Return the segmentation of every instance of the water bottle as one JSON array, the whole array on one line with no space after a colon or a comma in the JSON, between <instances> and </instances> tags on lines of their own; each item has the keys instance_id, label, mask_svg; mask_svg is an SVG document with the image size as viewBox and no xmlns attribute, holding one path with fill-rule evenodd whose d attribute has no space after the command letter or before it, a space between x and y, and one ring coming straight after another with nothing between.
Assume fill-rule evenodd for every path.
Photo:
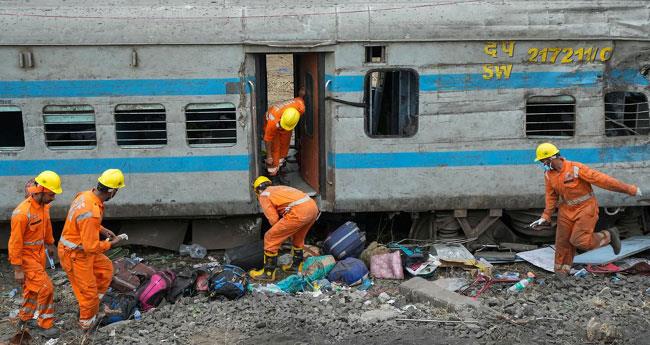
<instances>
[{"instance_id":1,"label":"water bottle","mask_svg":"<svg viewBox=\"0 0 650 345\"><path fill-rule=\"evenodd\" d=\"M578 271L573 275L576 277L583 278L587 276L588 272L586 269L582 268L582 269Z\"/></svg>"},{"instance_id":2,"label":"water bottle","mask_svg":"<svg viewBox=\"0 0 650 345\"><path fill-rule=\"evenodd\" d=\"M141 320L142 317L140 312L139 309L135 309L134 315L134 319L137 321Z\"/></svg>"},{"instance_id":3,"label":"water bottle","mask_svg":"<svg viewBox=\"0 0 650 345\"><path fill-rule=\"evenodd\" d=\"M192 244L189 249L189 253L191 258L200 259L204 258L207 254L207 252L206 248L198 244Z\"/></svg>"},{"instance_id":4,"label":"water bottle","mask_svg":"<svg viewBox=\"0 0 650 345\"><path fill-rule=\"evenodd\" d=\"M513 293L517 293L523 291L529 284L533 282L535 276L532 272L528 272L527 277L526 279L523 279L518 282L510 287L507 291Z\"/></svg>"}]
</instances>

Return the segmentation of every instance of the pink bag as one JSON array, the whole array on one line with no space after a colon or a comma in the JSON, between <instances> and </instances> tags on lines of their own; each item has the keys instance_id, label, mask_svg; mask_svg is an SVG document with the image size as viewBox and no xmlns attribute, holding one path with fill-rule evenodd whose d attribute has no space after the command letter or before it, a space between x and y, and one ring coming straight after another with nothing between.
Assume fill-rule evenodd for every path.
<instances>
[{"instance_id":1,"label":"pink bag","mask_svg":"<svg viewBox=\"0 0 650 345\"><path fill-rule=\"evenodd\" d=\"M173 271L166 270L164 271L157 272L137 290L136 295L141 308L145 311L158 306L167 293L170 289L176 277Z\"/></svg>"},{"instance_id":2,"label":"pink bag","mask_svg":"<svg viewBox=\"0 0 650 345\"><path fill-rule=\"evenodd\" d=\"M375 255L371 257L371 273L373 277L383 279L404 279L404 274L402 265L402 261L399 250L394 252L385 254Z\"/></svg>"}]
</instances>

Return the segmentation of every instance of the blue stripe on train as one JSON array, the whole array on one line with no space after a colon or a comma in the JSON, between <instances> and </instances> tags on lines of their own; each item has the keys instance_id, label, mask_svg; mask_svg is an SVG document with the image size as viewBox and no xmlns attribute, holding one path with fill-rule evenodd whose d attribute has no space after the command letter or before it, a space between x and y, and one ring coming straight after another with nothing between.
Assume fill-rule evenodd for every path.
<instances>
[{"instance_id":1,"label":"blue stripe on train","mask_svg":"<svg viewBox=\"0 0 650 345\"><path fill-rule=\"evenodd\" d=\"M465 91L499 89L546 88L591 87L597 87L602 78L602 71L577 71L575 72L512 72L508 79L484 79L482 74L426 74L420 75L420 92ZM364 88L364 82L365 76L355 75L341 75L335 76L327 75L326 79L332 80L328 90L335 92L362 92ZM609 76L611 83L641 86L648 86L650 82L635 70L613 70Z\"/></svg>"},{"instance_id":2,"label":"blue stripe on train","mask_svg":"<svg viewBox=\"0 0 650 345\"><path fill-rule=\"evenodd\" d=\"M46 160L0 160L0 176L33 176L44 170L52 170L63 175L98 174L109 168L118 168L127 173L171 173L204 172L245 171L249 171L249 155L221 155L217 156L164 157L138 157L116 158L93 158Z\"/></svg>"},{"instance_id":3,"label":"blue stripe on train","mask_svg":"<svg viewBox=\"0 0 650 345\"><path fill-rule=\"evenodd\" d=\"M201 95L222 95L230 93L239 93L239 86L241 82L239 78L222 78L220 79L135 79L113 80L46 80L24 81L0 81L0 98L29 98L38 97L49 98L72 97L98 97L121 96L178 96ZM237 87L232 90L228 90L227 83L234 83Z\"/></svg>"},{"instance_id":4,"label":"blue stripe on train","mask_svg":"<svg viewBox=\"0 0 650 345\"><path fill-rule=\"evenodd\" d=\"M0 176L25 176L35 175L43 170L53 170L64 175L95 174L109 168L120 168L126 173L170 173L248 171L250 167L250 155L224 155L222 156L159 157L66 159L56 160L0 160ZM483 151L404 152L386 153L344 153L328 154L329 161L334 163L335 169L377 169L455 167L482 166L533 165L534 150L489 150ZM597 148L581 148L563 149L562 153L567 157L587 164L598 163L633 162L650 161L650 151L646 145L636 146Z\"/></svg>"},{"instance_id":5,"label":"blue stripe on train","mask_svg":"<svg viewBox=\"0 0 650 345\"><path fill-rule=\"evenodd\" d=\"M0 98L22 98L103 97L132 96L179 96L222 95L232 93L238 93L241 80L237 78L217 78L215 79L133 79L111 80L66 80L0 81ZM484 90L495 89L547 88L586 87L597 87L602 77L602 73L598 71L579 71L575 72L512 72L509 79L495 79L485 80L481 74L424 74L420 76L420 90L424 92ZM364 87L364 75L329 75L325 78L333 81L328 88L335 92L362 92ZM634 70L613 70L609 77L613 83L643 86L649 86L648 80ZM229 82L238 86L227 90Z\"/></svg>"},{"instance_id":6,"label":"blue stripe on train","mask_svg":"<svg viewBox=\"0 0 650 345\"><path fill-rule=\"evenodd\" d=\"M413 152L377 153L338 153L333 155L335 167L337 169L374 169L397 168L424 168L447 167L487 166L522 165L537 164L533 161L536 153L532 150L502 150L478 151ZM650 151L646 145L638 146L595 148L583 148L563 149L562 154L568 158L588 164L597 163L631 162L650 161Z\"/></svg>"}]
</instances>

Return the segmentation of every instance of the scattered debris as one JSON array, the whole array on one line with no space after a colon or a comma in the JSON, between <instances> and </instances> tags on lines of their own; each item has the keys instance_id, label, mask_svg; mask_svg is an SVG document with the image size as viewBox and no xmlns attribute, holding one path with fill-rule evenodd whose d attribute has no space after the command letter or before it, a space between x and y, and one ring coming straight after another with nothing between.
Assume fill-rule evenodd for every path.
<instances>
[{"instance_id":1,"label":"scattered debris","mask_svg":"<svg viewBox=\"0 0 650 345\"><path fill-rule=\"evenodd\" d=\"M634 236L621 241L621 250L618 255L614 254L613 250L611 246L606 246L595 249L576 256L574 259L574 264L596 264L600 265L609 263L628 257L645 250L650 249L650 236Z\"/></svg>"},{"instance_id":2,"label":"scattered debris","mask_svg":"<svg viewBox=\"0 0 650 345\"><path fill-rule=\"evenodd\" d=\"M554 272L554 265L555 249L551 246L542 248L529 251L523 252L518 253L517 256L537 267L541 268L549 272Z\"/></svg>"}]
</instances>

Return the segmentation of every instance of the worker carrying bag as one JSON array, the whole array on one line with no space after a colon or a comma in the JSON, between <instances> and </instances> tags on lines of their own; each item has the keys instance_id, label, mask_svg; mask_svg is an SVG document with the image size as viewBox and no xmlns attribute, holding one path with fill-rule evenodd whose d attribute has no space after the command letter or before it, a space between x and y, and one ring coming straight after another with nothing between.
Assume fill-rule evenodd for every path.
<instances>
[{"instance_id":1,"label":"worker carrying bag","mask_svg":"<svg viewBox=\"0 0 650 345\"><path fill-rule=\"evenodd\" d=\"M361 232L356 223L349 221L338 228L326 238L323 244L325 252L334 256L336 260L341 260L350 257L358 258L365 246L365 234Z\"/></svg>"},{"instance_id":2,"label":"worker carrying bag","mask_svg":"<svg viewBox=\"0 0 650 345\"><path fill-rule=\"evenodd\" d=\"M210 297L214 299L215 298L224 297L230 300L238 299L245 294L248 282L248 277L246 271L245 271L239 267L231 265L224 265L224 266L216 268L209 279Z\"/></svg>"}]
</instances>

